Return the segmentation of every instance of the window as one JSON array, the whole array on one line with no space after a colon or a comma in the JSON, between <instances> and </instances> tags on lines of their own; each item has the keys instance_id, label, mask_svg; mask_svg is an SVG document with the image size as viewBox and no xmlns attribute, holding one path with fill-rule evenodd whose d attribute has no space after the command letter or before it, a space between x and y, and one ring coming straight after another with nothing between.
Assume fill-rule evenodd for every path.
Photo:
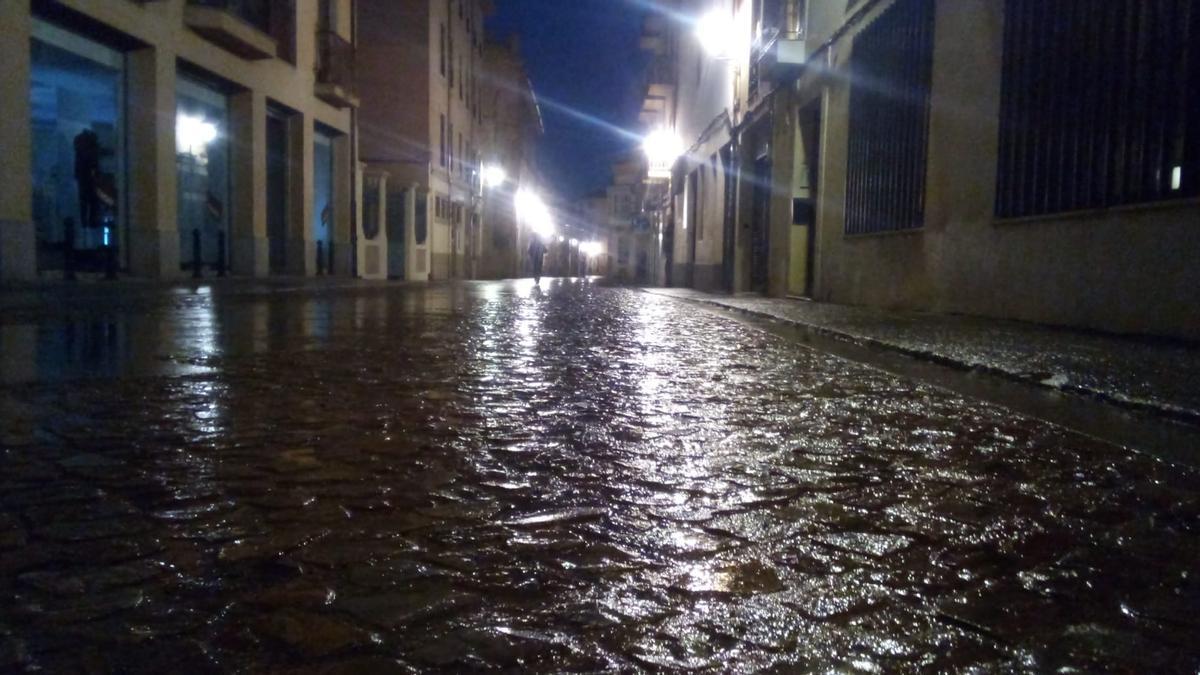
<instances>
[{"instance_id":1,"label":"window","mask_svg":"<svg viewBox=\"0 0 1200 675\"><path fill-rule=\"evenodd\" d=\"M439 159L440 166L445 167L447 166L447 124L445 114L441 114L440 119Z\"/></svg>"},{"instance_id":2,"label":"window","mask_svg":"<svg viewBox=\"0 0 1200 675\"><path fill-rule=\"evenodd\" d=\"M439 46L439 71L442 77L447 77L447 31L444 23L440 25Z\"/></svg>"},{"instance_id":3,"label":"window","mask_svg":"<svg viewBox=\"0 0 1200 675\"><path fill-rule=\"evenodd\" d=\"M106 245L126 250L125 203L125 60L122 54L82 36L34 19L30 55L29 89L32 141L32 205L37 245L36 263L40 270L64 268L68 226L71 222L76 265L103 262L100 252ZM222 121L214 113L213 119L191 125L191 130L203 132L187 146L210 163L215 175L224 163L224 145L214 135ZM223 196L222 183L214 176L214 188Z\"/></svg>"},{"instance_id":4,"label":"window","mask_svg":"<svg viewBox=\"0 0 1200 675\"><path fill-rule=\"evenodd\" d=\"M447 141L448 139L447 148L448 160L447 164L451 173L454 171L456 159L454 153L454 126L451 122L448 127Z\"/></svg>"},{"instance_id":5,"label":"window","mask_svg":"<svg viewBox=\"0 0 1200 675\"><path fill-rule=\"evenodd\" d=\"M1200 10L1190 2L1178 0L1064 0L1052 6L1030 0L1006 0L1006 13L996 216L1013 218L1200 196L1200 109L1197 97L1200 90Z\"/></svg>"},{"instance_id":6,"label":"window","mask_svg":"<svg viewBox=\"0 0 1200 675\"><path fill-rule=\"evenodd\" d=\"M755 0L752 15L757 34L767 37L781 32L791 37L803 35L807 4L807 0Z\"/></svg>"},{"instance_id":7,"label":"window","mask_svg":"<svg viewBox=\"0 0 1200 675\"><path fill-rule=\"evenodd\" d=\"M449 32L447 34L447 56L449 67L448 74L450 87L454 87L456 74L454 66L455 62L454 53L454 47L453 34Z\"/></svg>"},{"instance_id":8,"label":"window","mask_svg":"<svg viewBox=\"0 0 1200 675\"><path fill-rule=\"evenodd\" d=\"M856 36L852 49L853 84L850 96L845 233L860 234L917 229L923 226L934 24L934 0L899 0Z\"/></svg>"},{"instance_id":9,"label":"window","mask_svg":"<svg viewBox=\"0 0 1200 675\"><path fill-rule=\"evenodd\" d=\"M318 30L337 31L338 27L337 0L321 0L318 4Z\"/></svg>"},{"instance_id":10,"label":"window","mask_svg":"<svg viewBox=\"0 0 1200 675\"><path fill-rule=\"evenodd\" d=\"M464 172L464 167L465 163L462 158L466 157L464 153L463 138L461 131L458 135L458 172L461 176Z\"/></svg>"}]
</instances>

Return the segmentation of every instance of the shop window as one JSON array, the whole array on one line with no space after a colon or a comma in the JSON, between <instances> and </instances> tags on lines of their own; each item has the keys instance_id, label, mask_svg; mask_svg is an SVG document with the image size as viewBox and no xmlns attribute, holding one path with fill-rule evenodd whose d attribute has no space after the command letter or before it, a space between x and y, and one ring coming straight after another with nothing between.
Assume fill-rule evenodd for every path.
<instances>
[{"instance_id":1,"label":"shop window","mask_svg":"<svg viewBox=\"0 0 1200 675\"><path fill-rule=\"evenodd\" d=\"M177 78L176 149L178 180L177 222L180 235L180 260L183 267L188 268L195 264L199 254L201 266L214 267L227 260L229 222L230 218L230 155L227 96L218 88L182 75Z\"/></svg>"},{"instance_id":2,"label":"shop window","mask_svg":"<svg viewBox=\"0 0 1200 675\"><path fill-rule=\"evenodd\" d=\"M37 263L40 270L64 268L69 226L74 235L74 261L78 268L102 267L105 244L122 249L125 193L123 55L95 42L35 19L31 45L30 94L31 105L33 214L37 240Z\"/></svg>"}]
</instances>

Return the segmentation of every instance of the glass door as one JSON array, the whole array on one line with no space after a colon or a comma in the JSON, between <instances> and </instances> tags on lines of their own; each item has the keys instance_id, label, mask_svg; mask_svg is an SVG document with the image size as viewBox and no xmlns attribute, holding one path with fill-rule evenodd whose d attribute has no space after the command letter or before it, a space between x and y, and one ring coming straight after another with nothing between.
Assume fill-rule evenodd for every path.
<instances>
[{"instance_id":1,"label":"glass door","mask_svg":"<svg viewBox=\"0 0 1200 675\"><path fill-rule=\"evenodd\" d=\"M333 138L319 131L314 135L314 179L313 238L316 243L318 256L317 269L322 272L330 270L331 251L330 246L332 241L334 210L334 188L333 169L334 165L333 146Z\"/></svg>"},{"instance_id":2,"label":"glass door","mask_svg":"<svg viewBox=\"0 0 1200 675\"><path fill-rule=\"evenodd\" d=\"M190 269L199 264L201 269L223 267L227 259L230 210L230 173L228 123L228 102L225 94L205 84L181 75L177 81L176 133L178 184L178 224L180 236L180 260L183 268Z\"/></svg>"},{"instance_id":3,"label":"glass door","mask_svg":"<svg viewBox=\"0 0 1200 675\"><path fill-rule=\"evenodd\" d=\"M288 226L290 209L289 204L289 188L288 119L282 114L268 110L266 139L267 145L267 229L269 241L269 266L272 274L285 274L287 270L287 242L289 238Z\"/></svg>"}]
</instances>

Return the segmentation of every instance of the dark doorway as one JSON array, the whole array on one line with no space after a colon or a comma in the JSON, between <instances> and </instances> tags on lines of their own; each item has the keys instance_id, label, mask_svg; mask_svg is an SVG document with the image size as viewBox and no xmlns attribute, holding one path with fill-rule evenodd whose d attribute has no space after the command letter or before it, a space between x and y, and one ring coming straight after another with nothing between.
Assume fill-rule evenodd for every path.
<instances>
[{"instance_id":1,"label":"dark doorway","mask_svg":"<svg viewBox=\"0 0 1200 675\"><path fill-rule=\"evenodd\" d=\"M666 287L673 287L675 282L674 266L675 224L674 215L675 214L671 213L665 226L663 241L665 284Z\"/></svg>"},{"instance_id":2,"label":"dark doorway","mask_svg":"<svg viewBox=\"0 0 1200 675\"><path fill-rule=\"evenodd\" d=\"M772 174L769 154L762 154L755 160L753 178L750 254L750 291L765 294L768 288L770 205L772 194L771 184Z\"/></svg>"},{"instance_id":3,"label":"dark doorway","mask_svg":"<svg viewBox=\"0 0 1200 675\"><path fill-rule=\"evenodd\" d=\"M400 279L405 279L406 227L406 193L402 190L388 190L386 212L386 224L388 248L388 259L387 268L389 278Z\"/></svg>"},{"instance_id":4,"label":"dark doorway","mask_svg":"<svg viewBox=\"0 0 1200 675\"><path fill-rule=\"evenodd\" d=\"M818 202L818 172L820 164L820 132L821 122L820 101L801 109L798 116L798 137L800 148L796 170L796 182L793 202L788 283L788 295L811 298L813 293L815 272L816 218Z\"/></svg>"},{"instance_id":5,"label":"dark doorway","mask_svg":"<svg viewBox=\"0 0 1200 675\"><path fill-rule=\"evenodd\" d=\"M693 289L696 284L696 269L697 235L700 221L699 204L699 178L700 168L691 172L687 179L686 206L687 248L687 263L686 286Z\"/></svg>"},{"instance_id":6,"label":"dark doorway","mask_svg":"<svg viewBox=\"0 0 1200 675\"><path fill-rule=\"evenodd\" d=\"M269 255L269 266L271 274L283 274L287 272L288 205L288 121L282 113L271 111L267 117L266 139L267 145L267 191L266 208Z\"/></svg>"},{"instance_id":7,"label":"dark doorway","mask_svg":"<svg viewBox=\"0 0 1200 675\"><path fill-rule=\"evenodd\" d=\"M722 283L726 292L732 293L735 288L736 222L736 209L737 171L733 161L733 148L732 144L721 149L720 156L725 178L724 191L723 243L722 260Z\"/></svg>"}]
</instances>

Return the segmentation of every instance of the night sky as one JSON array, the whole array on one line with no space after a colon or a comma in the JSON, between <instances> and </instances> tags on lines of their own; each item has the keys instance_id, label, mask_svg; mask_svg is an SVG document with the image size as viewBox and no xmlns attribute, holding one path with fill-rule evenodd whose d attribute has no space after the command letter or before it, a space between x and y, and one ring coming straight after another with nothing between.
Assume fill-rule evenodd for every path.
<instances>
[{"instance_id":1,"label":"night sky","mask_svg":"<svg viewBox=\"0 0 1200 675\"><path fill-rule=\"evenodd\" d=\"M522 55L540 102L547 132L540 149L540 170L561 198L573 198L609 184L609 166L619 155L638 144L605 125L635 130L642 99L643 74L649 58L637 49L645 9L634 5L632 0L497 0L495 14L487 25L491 36L502 40L515 33L520 37ZM589 122L579 115L601 119L601 123ZM559 105L578 112L574 115L562 110Z\"/></svg>"}]
</instances>

